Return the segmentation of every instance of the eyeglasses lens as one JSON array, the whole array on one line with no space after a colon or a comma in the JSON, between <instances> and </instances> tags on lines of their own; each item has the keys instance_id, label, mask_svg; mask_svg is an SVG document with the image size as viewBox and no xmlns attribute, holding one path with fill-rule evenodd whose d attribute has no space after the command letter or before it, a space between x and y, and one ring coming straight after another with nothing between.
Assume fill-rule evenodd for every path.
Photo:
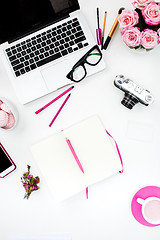
<instances>
[{"instance_id":1,"label":"eyeglasses lens","mask_svg":"<svg viewBox=\"0 0 160 240\"><path fill-rule=\"evenodd\" d=\"M78 67L74 69L73 74L73 79L76 81L78 81L82 79L85 75L85 71L83 67L84 66L79 65L81 66L78 66Z\"/></svg>"},{"instance_id":2,"label":"eyeglasses lens","mask_svg":"<svg viewBox=\"0 0 160 240\"><path fill-rule=\"evenodd\" d=\"M96 65L99 61L101 57L101 55L97 49L96 49L92 51L89 55L86 60L89 64L94 65Z\"/></svg>"}]
</instances>

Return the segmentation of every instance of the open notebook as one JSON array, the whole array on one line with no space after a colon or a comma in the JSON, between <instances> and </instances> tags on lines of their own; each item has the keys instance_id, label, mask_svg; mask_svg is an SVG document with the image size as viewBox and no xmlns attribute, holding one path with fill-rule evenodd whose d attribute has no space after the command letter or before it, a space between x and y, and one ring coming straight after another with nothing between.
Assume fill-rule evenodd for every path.
<instances>
[{"instance_id":1,"label":"open notebook","mask_svg":"<svg viewBox=\"0 0 160 240\"><path fill-rule=\"evenodd\" d=\"M31 146L31 150L34 157L40 169L44 176L46 181L56 200L61 201L81 191L90 185L102 180L122 170L122 167L120 159L112 143L111 138L107 134L103 125L98 117L99 116L93 116L84 120L79 123L53 135ZM84 174L80 169L66 141L66 138L69 139L84 170Z\"/></svg>"}]
</instances>

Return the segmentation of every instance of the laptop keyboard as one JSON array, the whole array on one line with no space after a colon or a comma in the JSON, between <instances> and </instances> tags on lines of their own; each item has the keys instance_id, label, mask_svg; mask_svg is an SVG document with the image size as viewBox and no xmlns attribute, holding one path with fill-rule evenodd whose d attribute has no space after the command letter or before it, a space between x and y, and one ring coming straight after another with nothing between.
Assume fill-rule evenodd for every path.
<instances>
[{"instance_id":1,"label":"laptop keyboard","mask_svg":"<svg viewBox=\"0 0 160 240\"><path fill-rule=\"evenodd\" d=\"M76 18L60 25L35 36L5 50L14 71L17 77L45 64L71 53L75 51L88 45L86 41L86 37L85 37L81 27L77 18Z\"/></svg>"}]
</instances>

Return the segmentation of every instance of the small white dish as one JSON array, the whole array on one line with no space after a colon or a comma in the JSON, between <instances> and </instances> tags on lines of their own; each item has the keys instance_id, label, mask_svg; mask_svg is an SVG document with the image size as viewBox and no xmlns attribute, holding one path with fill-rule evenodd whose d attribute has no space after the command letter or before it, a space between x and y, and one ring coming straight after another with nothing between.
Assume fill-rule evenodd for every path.
<instances>
[{"instance_id":1,"label":"small white dish","mask_svg":"<svg viewBox=\"0 0 160 240\"><path fill-rule=\"evenodd\" d=\"M10 110L15 120L13 127L8 128L2 127L0 127L0 130L7 131L5 130L10 130L14 129L17 123L18 119L18 112L15 106L14 107L14 103L13 105L9 100L5 98L0 96L0 102L2 102L6 104ZM0 106L0 110L3 110L1 108Z\"/></svg>"}]
</instances>

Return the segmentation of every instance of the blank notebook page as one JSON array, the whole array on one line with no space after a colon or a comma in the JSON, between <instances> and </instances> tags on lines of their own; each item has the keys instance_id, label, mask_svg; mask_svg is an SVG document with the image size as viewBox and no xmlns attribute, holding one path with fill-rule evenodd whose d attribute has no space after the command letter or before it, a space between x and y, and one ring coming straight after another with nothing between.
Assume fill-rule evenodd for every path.
<instances>
[{"instance_id":1,"label":"blank notebook page","mask_svg":"<svg viewBox=\"0 0 160 240\"><path fill-rule=\"evenodd\" d=\"M36 161L39 167L45 178L45 179L55 198L59 201L63 200L75 194L84 189L88 186L112 175L116 173L122 169L121 163L117 153L116 153L115 149L100 120L97 116L93 116L71 127L48 138L39 142L38 144L32 145L31 150ZM82 173L68 145L67 146L66 138L69 139L84 169L84 173Z\"/></svg>"},{"instance_id":2,"label":"blank notebook page","mask_svg":"<svg viewBox=\"0 0 160 240\"><path fill-rule=\"evenodd\" d=\"M107 134L103 125L100 120L96 115L84 121L77 124L64 131L64 135L70 140L75 151L83 167L86 177L86 186L92 184L105 178L117 172L122 169L121 163L119 158L113 146L110 138Z\"/></svg>"}]
</instances>

